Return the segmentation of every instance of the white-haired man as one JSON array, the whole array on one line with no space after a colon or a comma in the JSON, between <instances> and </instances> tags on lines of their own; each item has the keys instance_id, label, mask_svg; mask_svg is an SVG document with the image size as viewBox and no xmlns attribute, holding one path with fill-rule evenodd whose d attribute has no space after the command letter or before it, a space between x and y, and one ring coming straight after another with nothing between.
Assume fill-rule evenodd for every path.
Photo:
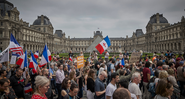
<instances>
[{"instance_id":1,"label":"white-haired man","mask_svg":"<svg viewBox=\"0 0 185 99\"><path fill-rule=\"evenodd\" d=\"M138 84L140 83L141 79L140 73L138 72L136 72L132 74L132 79L131 77L132 82L129 84L128 89L130 92L131 93L135 94L137 98L138 99L142 99L141 96L142 98L142 94L140 89L139 88Z\"/></svg>"}]
</instances>

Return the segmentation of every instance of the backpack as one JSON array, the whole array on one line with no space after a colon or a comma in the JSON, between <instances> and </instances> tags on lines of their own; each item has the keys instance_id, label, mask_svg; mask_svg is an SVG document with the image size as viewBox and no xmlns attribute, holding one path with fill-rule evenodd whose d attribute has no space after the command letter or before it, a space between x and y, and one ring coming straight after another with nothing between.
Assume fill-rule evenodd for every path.
<instances>
[{"instance_id":1,"label":"backpack","mask_svg":"<svg viewBox=\"0 0 185 99\"><path fill-rule=\"evenodd\" d=\"M108 64L107 67L107 72L110 72L111 70L111 64Z\"/></svg>"},{"instance_id":2,"label":"backpack","mask_svg":"<svg viewBox=\"0 0 185 99\"><path fill-rule=\"evenodd\" d=\"M155 97L156 93L155 92L156 88L155 90L155 83L153 82L152 81L149 85L149 89L148 90L151 94L152 97Z\"/></svg>"}]
</instances>

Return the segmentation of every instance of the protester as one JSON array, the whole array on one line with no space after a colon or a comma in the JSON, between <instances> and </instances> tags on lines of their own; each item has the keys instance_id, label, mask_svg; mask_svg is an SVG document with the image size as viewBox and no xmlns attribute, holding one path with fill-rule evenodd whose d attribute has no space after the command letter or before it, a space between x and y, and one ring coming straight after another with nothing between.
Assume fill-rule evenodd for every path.
<instances>
[{"instance_id":1,"label":"protester","mask_svg":"<svg viewBox=\"0 0 185 99\"><path fill-rule=\"evenodd\" d=\"M95 88L95 84L94 80L95 76L95 73L93 69L91 69L88 74L87 83L87 98L90 99L94 99L95 92L94 94L95 91L94 88Z\"/></svg>"},{"instance_id":2,"label":"protester","mask_svg":"<svg viewBox=\"0 0 185 99\"><path fill-rule=\"evenodd\" d=\"M127 89L123 88L119 88L115 90L113 94L113 99L131 99L131 97L130 93Z\"/></svg>"},{"instance_id":3,"label":"protester","mask_svg":"<svg viewBox=\"0 0 185 99\"><path fill-rule=\"evenodd\" d=\"M150 69L149 68L151 64L148 60L145 65L145 68L143 70L143 84L145 91L144 89L143 99L149 99L149 93L146 86L147 86L147 85L150 80Z\"/></svg>"},{"instance_id":4,"label":"protester","mask_svg":"<svg viewBox=\"0 0 185 99\"><path fill-rule=\"evenodd\" d=\"M11 81L10 86L12 86L12 87L15 91L16 96L19 98L25 98L24 86L27 85L28 82L30 77L28 74L25 81L22 76L23 72L24 71L20 68L19 67L16 71L16 74L10 78L10 83Z\"/></svg>"},{"instance_id":5,"label":"protester","mask_svg":"<svg viewBox=\"0 0 185 99\"><path fill-rule=\"evenodd\" d=\"M69 98L67 99L77 99L77 95L79 90L78 91L78 86L77 85L72 83L70 89L70 91L68 95L69 95Z\"/></svg>"},{"instance_id":6,"label":"protester","mask_svg":"<svg viewBox=\"0 0 185 99\"><path fill-rule=\"evenodd\" d=\"M56 73L56 85L58 93L58 99L60 99L61 95L60 92L61 94L61 85L65 77L63 69L63 65L62 64L58 64L58 69Z\"/></svg>"},{"instance_id":7,"label":"protester","mask_svg":"<svg viewBox=\"0 0 185 99\"><path fill-rule=\"evenodd\" d=\"M173 90L173 85L169 83L165 80L164 81L163 79L159 81L157 86L156 93L157 94L154 99L170 99L171 95L172 97L173 92L174 88Z\"/></svg>"},{"instance_id":8,"label":"protester","mask_svg":"<svg viewBox=\"0 0 185 99\"><path fill-rule=\"evenodd\" d=\"M133 81L129 84L128 89L130 92L136 95L137 99L142 99L142 93L140 89L139 88L138 84L140 83L141 79L140 73L136 72L132 74L132 76L131 81Z\"/></svg>"},{"instance_id":9,"label":"protester","mask_svg":"<svg viewBox=\"0 0 185 99\"><path fill-rule=\"evenodd\" d=\"M105 52L105 60L107 64L109 58L109 54L107 50Z\"/></svg>"},{"instance_id":10,"label":"protester","mask_svg":"<svg viewBox=\"0 0 185 99\"><path fill-rule=\"evenodd\" d=\"M111 76L111 81L108 85L106 89L106 99L112 99L112 96L114 92L117 88L117 85L116 85L119 81L119 74L115 73L112 73Z\"/></svg>"},{"instance_id":11,"label":"protester","mask_svg":"<svg viewBox=\"0 0 185 99\"><path fill-rule=\"evenodd\" d=\"M107 73L104 71L102 71L98 77L95 82L95 99L105 99L105 93L106 91L104 83L106 78L107 78Z\"/></svg>"},{"instance_id":12,"label":"protester","mask_svg":"<svg viewBox=\"0 0 185 99\"><path fill-rule=\"evenodd\" d=\"M67 78L65 78L62 83L61 91L60 95L61 93L61 97L58 99L68 99L69 95L68 96L71 85L71 80L70 80Z\"/></svg>"},{"instance_id":13,"label":"protester","mask_svg":"<svg viewBox=\"0 0 185 99\"><path fill-rule=\"evenodd\" d=\"M48 99L45 94L48 90L50 87L50 83L49 79L44 76L37 76L35 79L35 89L36 89L34 94L32 95L31 99Z\"/></svg>"},{"instance_id":14,"label":"protester","mask_svg":"<svg viewBox=\"0 0 185 99\"><path fill-rule=\"evenodd\" d=\"M0 99L17 99L17 95L16 97L14 90L13 89L9 87L10 83L11 82L7 79L0 79Z\"/></svg>"}]
</instances>

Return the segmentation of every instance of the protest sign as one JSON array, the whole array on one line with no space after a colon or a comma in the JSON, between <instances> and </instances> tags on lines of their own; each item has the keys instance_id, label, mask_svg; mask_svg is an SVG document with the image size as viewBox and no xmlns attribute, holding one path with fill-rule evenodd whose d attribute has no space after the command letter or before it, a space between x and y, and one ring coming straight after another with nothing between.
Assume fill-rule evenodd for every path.
<instances>
[{"instance_id":1,"label":"protest sign","mask_svg":"<svg viewBox=\"0 0 185 99\"><path fill-rule=\"evenodd\" d=\"M129 64L135 63L139 61L141 56L141 52L133 52L131 55L129 62Z\"/></svg>"},{"instance_id":2,"label":"protest sign","mask_svg":"<svg viewBox=\"0 0 185 99\"><path fill-rule=\"evenodd\" d=\"M11 59L10 64L15 64L16 62L16 60L17 56L12 56Z\"/></svg>"},{"instance_id":3,"label":"protest sign","mask_svg":"<svg viewBox=\"0 0 185 99\"><path fill-rule=\"evenodd\" d=\"M77 57L77 68L80 68L84 66L84 56L81 56Z\"/></svg>"},{"instance_id":4,"label":"protest sign","mask_svg":"<svg viewBox=\"0 0 185 99\"><path fill-rule=\"evenodd\" d=\"M6 62L9 61L9 48L7 48L2 52L0 54L0 63Z\"/></svg>"}]
</instances>

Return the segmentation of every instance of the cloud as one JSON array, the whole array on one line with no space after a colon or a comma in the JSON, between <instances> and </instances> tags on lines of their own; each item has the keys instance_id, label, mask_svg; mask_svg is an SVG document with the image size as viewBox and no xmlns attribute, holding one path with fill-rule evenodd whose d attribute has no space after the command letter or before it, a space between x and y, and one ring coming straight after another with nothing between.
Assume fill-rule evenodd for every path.
<instances>
[{"instance_id":1,"label":"cloud","mask_svg":"<svg viewBox=\"0 0 185 99\"><path fill-rule=\"evenodd\" d=\"M99 29L99 30L103 32L103 36L109 35L109 37L126 37L126 35L131 36L136 29L143 29L144 34L146 32L145 28L149 20L152 15L158 13L163 14L164 17L168 19L168 21L172 24L180 21L182 16L185 15L184 8L185 0L8 0L13 3L16 8L20 11L20 18L32 24L36 18L42 14L48 16L55 30L61 29L65 32L67 36L83 38L84 37L93 37L93 32Z\"/></svg>"}]
</instances>

